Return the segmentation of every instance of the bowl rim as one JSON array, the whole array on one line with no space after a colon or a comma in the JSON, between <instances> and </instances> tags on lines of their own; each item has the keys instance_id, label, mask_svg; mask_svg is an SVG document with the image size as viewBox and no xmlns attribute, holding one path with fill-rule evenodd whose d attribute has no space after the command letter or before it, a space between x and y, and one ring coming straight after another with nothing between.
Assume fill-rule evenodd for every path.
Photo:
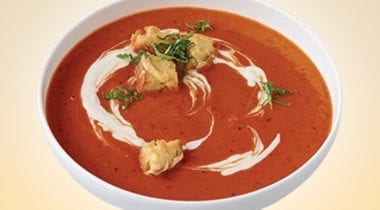
<instances>
[{"instance_id":1,"label":"bowl rim","mask_svg":"<svg viewBox=\"0 0 380 210\"><path fill-rule=\"evenodd\" d=\"M46 119L45 104L46 93L51 79L59 62L69 51L75 45L70 45L61 56L57 60L57 52L67 40L71 36L83 26L87 22L99 15L119 5L129 2L136 2L133 0L119 0L113 1L104 7L94 12L80 21L68 32L63 36L50 53L43 71L39 85L37 97L38 99L38 111L42 126L50 146L61 163L66 162L96 183L125 197L131 196L136 199L140 200L169 204L192 205L196 204L201 205L205 204L234 202L244 199L251 199L256 195L270 192L277 186L286 184L287 180L292 179L300 179L300 173L310 164L316 164L316 166L297 186L290 190L290 192L296 188L316 170L322 160L317 162L313 161L316 156L320 156L324 159L333 142L339 126L342 112L342 92L341 83L336 69L331 57L324 46L321 43L311 32L298 21L283 11L278 9L270 4L260 0L246 0L251 2L257 4L275 12L300 28L310 40L314 42L322 52L325 60L330 67L335 86L336 92L332 93L330 87L328 88L333 106L333 116L331 124L331 129L326 139L319 149L301 166L285 177L273 183L251 192L231 197L207 200L200 200L193 201L158 198L132 192L121 188L105 181L85 169L68 154L58 142L51 130ZM175 0L158 1L161 2L176 4L168 7L181 7ZM281 32L264 23L267 26L277 31L292 41L303 50L299 44ZM93 31L105 24L96 24L96 27L89 26ZM66 169L76 180L80 183L77 176ZM198 6L191 6L195 7L211 9L210 7ZM197 2L204 2L197 0L190 4L193 5ZM127 16L137 12L131 12L124 15ZM325 80L325 75L320 71L321 75ZM85 37L81 36L76 43ZM155 8L149 8L144 11L150 10ZM190 2L184 0L178 2ZM52 70L52 65L56 66ZM109 23L113 21L105 21ZM239 13L231 12L240 15ZM309 54L305 52L309 57ZM287 193L281 196L285 196Z\"/></svg>"}]
</instances>

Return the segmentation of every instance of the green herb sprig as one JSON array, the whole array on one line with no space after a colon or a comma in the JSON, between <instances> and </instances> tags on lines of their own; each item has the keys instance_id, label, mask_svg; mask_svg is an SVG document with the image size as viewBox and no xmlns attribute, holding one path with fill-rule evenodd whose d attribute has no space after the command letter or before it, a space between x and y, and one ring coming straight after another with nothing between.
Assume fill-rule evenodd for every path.
<instances>
[{"instance_id":1,"label":"green herb sprig","mask_svg":"<svg viewBox=\"0 0 380 210\"><path fill-rule=\"evenodd\" d=\"M273 83L268 81L263 83L263 89L264 91L267 95L267 99L268 100L264 101L263 106L269 103L272 109L272 103L274 103L283 106L290 106L291 104L290 102L286 102L278 99L278 96L287 96L292 94L293 93L292 91L288 89L284 89L276 87Z\"/></svg>"},{"instance_id":2,"label":"green herb sprig","mask_svg":"<svg viewBox=\"0 0 380 210\"><path fill-rule=\"evenodd\" d=\"M122 104L121 108L122 110L126 110L130 104L141 99L142 99L142 97L137 91L133 90L128 90L121 86L117 86L115 89L109 92L107 92L103 93L103 98L107 100L118 100L124 103Z\"/></svg>"},{"instance_id":3,"label":"green herb sprig","mask_svg":"<svg viewBox=\"0 0 380 210\"><path fill-rule=\"evenodd\" d=\"M203 32L207 30L211 30L213 29L208 20L205 21L201 20L197 24L193 26L186 23L186 26L192 30L184 35L177 34L179 33L166 35L165 37L158 37L162 42L152 44L152 47L156 56L169 60L173 60L177 65L181 71L183 75L187 74L185 66L190 61L191 57L188 53L188 49L195 45L189 38L198 32Z\"/></svg>"},{"instance_id":4,"label":"green herb sprig","mask_svg":"<svg viewBox=\"0 0 380 210\"><path fill-rule=\"evenodd\" d=\"M200 20L196 25L192 25L185 23L187 27L191 29L192 31L197 32L205 32L207 30L213 30L213 27L210 25L209 20Z\"/></svg>"},{"instance_id":5,"label":"green herb sprig","mask_svg":"<svg viewBox=\"0 0 380 210\"><path fill-rule=\"evenodd\" d=\"M172 60L177 63L178 66L184 75L186 74L185 65L191 58L188 54L188 49L195 44L188 39L194 34L194 32L190 32L183 36L178 35L180 34L174 34L168 35L164 37L160 37L160 39L164 41L159 43L153 43L152 46L153 50L154 48L155 55L161 58L169 60ZM166 40L173 40L173 43L168 44Z\"/></svg>"}]
</instances>

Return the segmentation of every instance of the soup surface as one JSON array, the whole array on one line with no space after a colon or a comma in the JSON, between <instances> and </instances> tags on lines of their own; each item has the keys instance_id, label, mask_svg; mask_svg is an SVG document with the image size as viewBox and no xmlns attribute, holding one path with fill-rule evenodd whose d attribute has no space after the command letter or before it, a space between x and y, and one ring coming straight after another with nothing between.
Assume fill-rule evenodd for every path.
<instances>
[{"instance_id":1,"label":"soup surface","mask_svg":"<svg viewBox=\"0 0 380 210\"><path fill-rule=\"evenodd\" d=\"M121 19L102 27L89 35L74 47L59 64L50 84L46 101L46 107L48 122L56 138L71 157L90 172L111 184L139 194L162 198L181 200L201 200L223 198L251 192L269 185L287 176L305 163L322 145L330 130L332 111L329 93L321 75L310 59L293 43L275 31L255 21L225 12L195 8L167 8L135 14ZM181 72L177 65L178 87L173 89L166 88L155 91L137 91L139 99L127 105L117 100L110 100L104 95L119 87L132 88L131 78L136 79L136 66L120 57L126 52L130 52L131 35L147 26L156 26L161 29L169 29L172 33L192 31L190 26L201 20L208 20L213 29L198 32L212 39L216 50L206 66ZM182 160L169 169L157 174L146 174L141 165L141 147L156 139L168 141L179 140L183 154ZM281 96L280 91L288 93Z\"/></svg>"}]
</instances>

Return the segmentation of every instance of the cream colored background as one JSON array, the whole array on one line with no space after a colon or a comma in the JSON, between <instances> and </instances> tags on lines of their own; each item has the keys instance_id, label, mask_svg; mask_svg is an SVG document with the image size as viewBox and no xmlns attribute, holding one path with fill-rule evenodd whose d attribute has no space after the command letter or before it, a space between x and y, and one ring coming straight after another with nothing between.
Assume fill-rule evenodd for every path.
<instances>
[{"instance_id":1,"label":"cream colored background","mask_svg":"<svg viewBox=\"0 0 380 210\"><path fill-rule=\"evenodd\" d=\"M0 6L0 164L0 210L43 209L65 210L70 209L113 210L118 209L105 203L86 191L69 176L53 155L44 136L38 117L36 95L41 75L49 53L66 32L82 19L109 2L105 0L24 0L18 1L2 0ZM321 0L315 1L293 0L267 0L273 5L287 12L301 22L320 39L332 56L342 80L344 92L344 103L342 123L336 141L326 159L314 174L304 184L282 200L266 209L271 210L289 209L296 210L371 210L380 209L379 201L380 189L380 134L380 99L379 95L380 73L380 20L378 12L380 8L380 0L355 1L351 0Z\"/></svg>"}]
</instances>

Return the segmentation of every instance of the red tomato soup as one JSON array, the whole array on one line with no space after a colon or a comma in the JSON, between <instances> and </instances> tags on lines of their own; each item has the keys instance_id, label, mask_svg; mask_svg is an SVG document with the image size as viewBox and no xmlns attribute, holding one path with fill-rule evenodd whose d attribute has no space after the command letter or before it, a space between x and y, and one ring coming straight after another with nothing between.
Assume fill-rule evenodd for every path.
<instances>
[{"instance_id":1,"label":"red tomato soup","mask_svg":"<svg viewBox=\"0 0 380 210\"><path fill-rule=\"evenodd\" d=\"M49 86L46 103L48 123L60 144L76 162L93 174L109 183L132 192L154 197L178 200L205 200L229 197L251 192L269 185L289 175L311 158L322 145L331 128L332 108L329 93L324 81L315 65L296 45L277 32L255 21L225 12L193 8L167 8L143 12L125 17L100 28L83 39L68 53L58 66ZM138 87L149 83L141 83L137 67L148 68L138 62L152 58L154 52L154 44L164 41L165 37L160 37L147 46L147 50L140 54L130 53L131 35L147 26L155 26L168 34L176 34L175 40L187 41L196 32L212 40L213 48L205 61L206 65L184 70L180 60L173 59L178 85L172 89L165 83L163 88L151 91ZM141 167L141 147L158 138L166 141L179 140L182 153L179 163L165 162L164 166L171 166L161 173L150 174ZM138 96L132 103L117 97L117 87L122 87L118 92L131 91ZM212 26L203 31L195 28L200 19ZM186 46L193 47L202 44L194 43ZM136 58L136 64L128 62ZM108 73L100 73L104 68ZM86 93L94 94L87 98ZM194 59L195 55L186 58Z\"/></svg>"}]
</instances>

